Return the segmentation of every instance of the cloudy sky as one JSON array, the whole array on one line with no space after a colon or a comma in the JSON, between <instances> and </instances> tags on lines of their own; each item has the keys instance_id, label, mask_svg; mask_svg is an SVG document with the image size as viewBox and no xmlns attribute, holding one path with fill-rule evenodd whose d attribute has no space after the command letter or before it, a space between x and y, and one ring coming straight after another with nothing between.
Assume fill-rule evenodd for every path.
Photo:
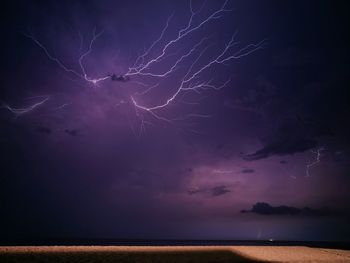
<instances>
[{"instance_id":1,"label":"cloudy sky","mask_svg":"<svg viewBox=\"0 0 350 263\"><path fill-rule=\"evenodd\" d=\"M15 1L2 8L0 54L1 71L0 108L0 201L1 207L0 236L5 239L75 238L258 239L310 240L349 240L350 184L349 169L350 133L348 101L350 45L348 34L348 5L339 1L226 1L127 1L28 1Z\"/></svg>"}]
</instances>

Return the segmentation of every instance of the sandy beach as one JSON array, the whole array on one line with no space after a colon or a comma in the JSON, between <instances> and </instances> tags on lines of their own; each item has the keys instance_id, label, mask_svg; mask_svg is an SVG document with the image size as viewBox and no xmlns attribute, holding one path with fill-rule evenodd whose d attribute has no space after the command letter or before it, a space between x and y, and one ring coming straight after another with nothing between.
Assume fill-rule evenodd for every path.
<instances>
[{"instance_id":1,"label":"sandy beach","mask_svg":"<svg viewBox=\"0 0 350 263\"><path fill-rule=\"evenodd\" d=\"M337 249L314 248L303 246L8 246L4 247L0 247L0 262L215 262L219 263L224 262L337 262L350 262L350 251Z\"/></svg>"}]
</instances>

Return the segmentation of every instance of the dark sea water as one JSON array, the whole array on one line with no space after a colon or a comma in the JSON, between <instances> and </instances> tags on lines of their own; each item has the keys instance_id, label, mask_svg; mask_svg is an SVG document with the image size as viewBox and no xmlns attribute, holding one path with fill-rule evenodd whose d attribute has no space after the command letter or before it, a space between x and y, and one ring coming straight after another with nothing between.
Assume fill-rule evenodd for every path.
<instances>
[{"instance_id":1,"label":"dark sea water","mask_svg":"<svg viewBox=\"0 0 350 263\"><path fill-rule=\"evenodd\" d=\"M334 248L350 250L350 241L293 241L271 240L158 240L136 239L56 239L52 239L22 240L18 239L14 240L0 240L0 246L52 246L50 245L63 246L303 246L323 248Z\"/></svg>"}]
</instances>

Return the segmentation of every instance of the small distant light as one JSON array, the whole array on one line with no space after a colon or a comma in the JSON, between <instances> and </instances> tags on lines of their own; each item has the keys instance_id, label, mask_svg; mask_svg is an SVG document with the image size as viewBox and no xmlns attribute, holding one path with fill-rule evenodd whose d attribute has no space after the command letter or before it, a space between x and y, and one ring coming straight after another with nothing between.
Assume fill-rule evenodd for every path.
<instances>
[{"instance_id":1,"label":"small distant light","mask_svg":"<svg viewBox=\"0 0 350 263\"><path fill-rule=\"evenodd\" d=\"M270 237L269 241L272 242L275 240L271 238Z\"/></svg>"}]
</instances>

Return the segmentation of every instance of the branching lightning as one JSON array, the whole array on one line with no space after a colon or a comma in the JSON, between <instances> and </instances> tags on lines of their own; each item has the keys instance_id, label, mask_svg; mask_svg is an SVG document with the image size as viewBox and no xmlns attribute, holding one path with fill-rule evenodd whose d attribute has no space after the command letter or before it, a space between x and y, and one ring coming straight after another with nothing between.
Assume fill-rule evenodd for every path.
<instances>
[{"instance_id":1,"label":"branching lightning","mask_svg":"<svg viewBox=\"0 0 350 263\"><path fill-rule=\"evenodd\" d=\"M321 162L322 151L326 150L322 147L321 147L315 150L311 150L310 152L314 154L315 156L316 154L316 157L314 161L310 162L306 165L306 177L310 177L310 170L314 167Z\"/></svg>"},{"instance_id":2,"label":"branching lightning","mask_svg":"<svg viewBox=\"0 0 350 263\"><path fill-rule=\"evenodd\" d=\"M29 34L24 34L25 36L29 38L44 51L46 55L49 59L53 61L61 68L65 71L74 75L77 77L95 85L96 85L100 82L106 80L110 78L110 76L105 76L98 78L92 78L88 76L84 65L83 62L86 56L87 56L92 52L92 48L95 41L101 36L103 32L96 33L96 28L94 28L92 37L90 41L88 50L81 55L78 60L78 63L80 67L81 72L79 72L67 66L59 59L51 54L47 48L36 38L33 35Z\"/></svg>"},{"instance_id":3,"label":"branching lightning","mask_svg":"<svg viewBox=\"0 0 350 263\"><path fill-rule=\"evenodd\" d=\"M140 104L135 96L131 96L131 100L135 107L141 110L148 112L157 119L170 121L158 115L157 111L165 108L175 101L181 92L186 91L191 91L199 93L202 90L210 89L219 90L225 87L231 82L230 77L226 82L221 85L217 85L213 84L213 80L199 80L203 72L216 65L224 65L232 60L238 59L248 55L264 47L265 41L261 41L255 44L250 44L233 52L232 49L239 44L235 39L237 33L235 33L230 40L215 57L203 64L199 65L199 61L210 46L206 45L199 53L187 70L180 82L176 90L163 102L151 106L147 106ZM161 73L156 73L152 71L152 66L160 62L166 55L170 47L175 45L187 36L194 33L199 30L214 19L218 19L222 17L224 13L231 11L225 7L228 1L226 0L220 8L216 10L196 25L193 24L193 19L199 12L193 11L192 5L190 5L191 15L186 27L179 30L176 38L172 39L163 46L159 55L145 61L152 49L163 39L169 24L171 17L168 18L167 22L158 39L154 42L146 52L137 58L134 64L125 75L130 76L146 76L160 78L164 78L173 73L185 59L197 52L209 38L207 37L203 38L186 53L179 57L170 67ZM150 89L143 92L144 96Z\"/></svg>"},{"instance_id":4,"label":"branching lightning","mask_svg":"<svg viewBox=\"0 0 350 263\"><path fill-rule=\"evenodd\" d=\"M133 83L145 89L130 95L130 102L135 108L136 116L140 118L141 122L141 130L143 130L146 122L143 117L143 113L149 113L153 118L170 123L178 119L165 118L162 111L170 105L183 102L183 95L191 92L199 94L204 91L209 89L214 90L219 90L228 86L232 80L229 76L222 84L216 84L214 78L210 78L205 74L207 70L216 66L225 66L232 61L246 56L263 48L265 44L265 40L254 43L238 48L239 44L236 40L237 32L233 34L231 38L224 46L217 50L215 55L208 59L205 56L210 48L214 48L210 40L210 36L203 37L198 42L184 50L179 45L184 40L192 36L214 20L218 20L231 10L227 8L228 0L225 0L221 6L203 18L199 17L204 4L197 10L193 10L192 1L190 1L190 16L186 24L178 30L174 37L170 40L166 40L166 35L168 31L173 15L169 16L157 39L139 56L138 56L133 64L125 73L120 75L110 74L96 78L91 77L87 72L84 62L87 56L91 54L95 41L101 36L103 32L96 33L96 29L94 29L88 48L78 59L79 71L68 66L62 61L50 53L48 49L37 39L32 35L25 35L29 38L45 52L46 56L66 72L72 74L96 87L101 82L109 79L116 81ZM151 96L151 91L163 88L161 82L180 68L185 69L184 73L180 77L178 83L173 84L169 88L169 94L163 101L155 102L151 105L147 105L142 102L142 96ZM207 114L200 114L191 112L183 118L177 118L179 119L208 116ZM170 57L175 57L170 65L164 64L164 60ZM163 72L155 72L155 65L161 66ZM171 48L176 48L182 52L171 53ZM137 77L142 77L142 81L138 81ZM81 43L83 38L80 34ZM122 105L117 102L117 106ZM147 78L151 84L148 84Z\"/></svg>"}]
</instances>

